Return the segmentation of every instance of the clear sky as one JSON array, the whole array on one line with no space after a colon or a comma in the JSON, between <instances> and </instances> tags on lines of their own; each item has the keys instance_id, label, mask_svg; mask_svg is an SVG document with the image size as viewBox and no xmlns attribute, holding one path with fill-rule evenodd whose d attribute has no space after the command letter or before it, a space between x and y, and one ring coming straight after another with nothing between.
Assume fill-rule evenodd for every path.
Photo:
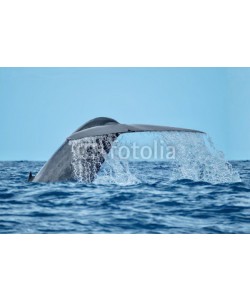
<instances>
[{"instance_id":1,"label":"clear sky","mask_svg":"<svg viewBox=\"0 0 250 300\"><path fill-rule=\"evenodd\" d=\"M212 138L217 148L223 151L228 159L250 159L250 68L0 68L0 133L1 137L0 152L0 160L47 160L68 136L78 127L90 119L101 116L106 116L125 123L140 123L172 126L196 129L207 132Z\"/></svg>"}]
</instances>

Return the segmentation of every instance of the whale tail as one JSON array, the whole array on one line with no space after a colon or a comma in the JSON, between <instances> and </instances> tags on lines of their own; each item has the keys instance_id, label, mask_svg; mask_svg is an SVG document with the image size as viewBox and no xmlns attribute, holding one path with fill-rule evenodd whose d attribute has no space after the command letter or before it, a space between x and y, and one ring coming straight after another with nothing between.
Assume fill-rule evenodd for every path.
<instances>
[{"instance_id":1,"label":"whale tail","mask_svg":"<svg viewBox=\"0 0 250 300\"><path fill-rule=\"evenodd\" d=\"M79 171L84 182L90 183L93 182L112 146L112 144L119 135L122 134L134 132L162 132L166 131L183 132L204 133L200 131L189 129L164 126L137 124L127 125L129 124L122 124L113 119L104 117L100 117L91 120L84 124L69 136L63 144L54 154L41 169L35 177L30 173L27 181L40 182L55 182L73 180L77 179L78 173L75 174L76 167L80 165ZM90 138L91 143L89 145L85 138ZM77 158L73 155L75 150L77 150ZM83 148L84 152L79 151ZM81 140L78 144L77 140Z\"/></svg>"}]
</instances>

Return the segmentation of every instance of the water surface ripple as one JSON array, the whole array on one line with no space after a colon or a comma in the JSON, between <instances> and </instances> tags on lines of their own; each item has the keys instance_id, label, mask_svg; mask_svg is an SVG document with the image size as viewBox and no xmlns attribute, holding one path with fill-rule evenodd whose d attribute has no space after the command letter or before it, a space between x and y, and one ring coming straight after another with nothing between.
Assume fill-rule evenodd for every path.
<instances>
[{"instance_id":1,"label":"water surface ripple","mask_svg":"<svg viewBox=\"0 0 250 300\"><path fill-rule=\"evenodd\" d=\"M136 168L142 170L144 174L148 174L148 181L141 182L129 185L107 184L94 183L88 184L77 182L44 184L27 182L27 177L30 170L36 173L42 166L44 162L20 161L0 162L0 233L250 233L250 161L237 161L231 162L235 170L239 172L242 182L213 184L204 182L199 182L185 179L172 182L165 180L163 174L167 169L162 163L150 162L137 162Z\"/></svg>"}]
</instances>

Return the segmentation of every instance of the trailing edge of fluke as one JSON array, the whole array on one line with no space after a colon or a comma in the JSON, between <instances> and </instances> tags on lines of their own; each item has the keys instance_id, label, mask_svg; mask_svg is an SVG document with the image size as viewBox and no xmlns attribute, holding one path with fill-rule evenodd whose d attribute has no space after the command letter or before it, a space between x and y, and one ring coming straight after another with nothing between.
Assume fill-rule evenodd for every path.
<instances>
[{"instance_id":1,"label":"trailing edge of fluke","mask_svg":"<svg viewBox=\"0 0 250 300\"><path fill-rule=\"evenodd\" d=\"M83 165L86 163L89 167L85 169L88 174L85 174L84 178L86 182L92 182L100 169L101 165L105 161L105 157L109 152L113 144L104 139L109 135L112 135L112 143L120 134L134 132L149 132L172 131L200 133L204 133L204 132L196 130L164 126L134 124L130 125L126 124L121 124L113 119L104 117L100 117L91 120L84 124L68 137L63 144L54 154L42 168L35 177L30 173L27 181L40 182L50 182L69 181L74 180L74 177L72 163L72 157L71 146L69 145L69 141L76 140L88 137L98 137L97 142L102 144L105 150L106 154L104 155L91 147L87 151L88 155L85 162L83 161Z\"/></svg>"}]
</instances>

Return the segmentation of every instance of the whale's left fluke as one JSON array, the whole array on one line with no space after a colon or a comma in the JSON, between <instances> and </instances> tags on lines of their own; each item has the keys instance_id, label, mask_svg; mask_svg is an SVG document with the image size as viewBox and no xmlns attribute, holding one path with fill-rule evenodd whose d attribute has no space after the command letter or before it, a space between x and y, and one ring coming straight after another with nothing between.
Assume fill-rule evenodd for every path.
<instances>
[{"instance_id":1,"label":"whale's left fluke","mask_svg":"<svg viewBox=\"0 0 250 300\"><path fill-rule=\"evenodd\" d=\"M91 120L84 124L68 137L64 143L43 167L36 176L32 176L32 172L29 175L28 181L39 182L53 182L75 180L72 165L72 154L71 147L69 143L71 141L89 137L96 137L96 143L100 144L103 151L99 151L99 147L93 147L89 144L86 151L87 155L82 162L83 166L87 164L86 172L89 172L84 177L86 182L92 182L94 179L111 148L114 141L120 134L134 132L148 132L171 131L202 133L202 131L180 128L164 126L149 125L133 124L134 125L121 124L115 120L110 118L100 117Z\"/></svg>"}]
</instances>

